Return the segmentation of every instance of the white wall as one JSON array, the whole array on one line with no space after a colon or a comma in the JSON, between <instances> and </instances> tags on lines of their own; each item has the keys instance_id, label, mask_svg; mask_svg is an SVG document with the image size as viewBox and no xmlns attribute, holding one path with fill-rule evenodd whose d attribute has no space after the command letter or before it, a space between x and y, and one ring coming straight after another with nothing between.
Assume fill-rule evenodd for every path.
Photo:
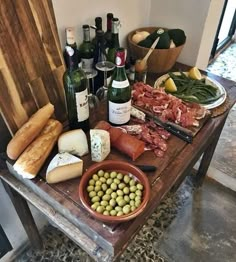
<instances>
[{"instance_id":1,"label":"white wall","mask_svg":"<svg viewBox=\"0 0 236 262\"><path fill-rule=\"evenodd\" d=\"M148 25L149 17L150 6L151 0L107 0L101 0L97 1L93 0L71 0L67 1L63 0L53 0L54 11L55 13L59 35L62 47L64 46L65 42L65 28L73 25L76 29L77 42L81 43L82 39L82 25L85 24L94 25L94 18L97 16L101 16L103 19L103 30L106 31L106 13L112 12L114 16L119 18L122 25L120 29L120 43L122 46L126 46L126 35L131 31L137 28ZM93 33L91 29L91 36L94 36L94 31Z\"/></svg>"}]
</instances>

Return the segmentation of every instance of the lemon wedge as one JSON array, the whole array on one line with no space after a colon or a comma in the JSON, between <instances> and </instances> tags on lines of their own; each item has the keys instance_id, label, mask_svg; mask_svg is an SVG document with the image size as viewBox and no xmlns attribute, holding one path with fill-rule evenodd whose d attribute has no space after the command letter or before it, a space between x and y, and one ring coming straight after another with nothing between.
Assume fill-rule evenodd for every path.
<instances>
[{"instance_id":1,"label":"lemon wedge","mask_svg":"<svg viewBox=\"0 0 236 262\"><path fill-rule=\"evenodd\" d=\"M201 80L202 76L198 68L196 67L194 67L190 69L189 72L189 77L193 79L200 80Z\"/></svg>"},{"instance_id":2,"label":"lemon wedge","mask_svg":"<svg viewBox=\"0 0 236 262\"><path fill-rule=\"evenodd\" d=\"M169 77L165 82L165 90L171 92L176 92L177 91L177 87L176 87L175 83L171 77Z\"/></svg>"}]
</instances>

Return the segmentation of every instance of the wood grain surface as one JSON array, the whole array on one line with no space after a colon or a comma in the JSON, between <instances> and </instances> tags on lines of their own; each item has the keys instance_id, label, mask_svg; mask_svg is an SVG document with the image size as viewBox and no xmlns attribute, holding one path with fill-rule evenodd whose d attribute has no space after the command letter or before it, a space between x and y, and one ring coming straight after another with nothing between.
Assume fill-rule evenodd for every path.
<instances>
[{"instance_id":1,"label":"wood grain surface","mask_svg":"<svg viewBox=\"0 0 236 262\"><path fill-rule=\"evenodd\" d=\"M62 52L60 47L57 29L51 0L23 0L19 1L9 0L3 0L0 5L0 88L0 111L1 115L0 128L1 135L9 133L12 135L18 130L37 109L43 106L50 101L55 107L55 117L63 123L66 119L66 114L62 76L65 70L63 62ZM3 120L6 126L2 126Z\"/></svg>"}]
</instances>

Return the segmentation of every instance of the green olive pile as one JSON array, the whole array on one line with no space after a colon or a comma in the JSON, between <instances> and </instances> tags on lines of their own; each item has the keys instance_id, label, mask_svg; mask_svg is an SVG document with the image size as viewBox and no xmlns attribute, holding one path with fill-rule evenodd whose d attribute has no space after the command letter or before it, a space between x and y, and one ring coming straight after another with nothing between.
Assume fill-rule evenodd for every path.
<instances>
[{"instance_id":1,"label":"green olive pile","mask_svg":"<svg viewBox=\"0 0 236 262\"><path fill-rule=\"evenodd\" d=\"M88 181L87 191L89 195L91 202L91 208L97 212L104 215L113 216L120 216L128 214L133 211L140 206L142 201L143 189L143 185L130 176L122 174L123 173L113 171L109 172L105 172L102 170L98 170L97 174L93 174L92 178Z\"/></svg>"}]
</instances>

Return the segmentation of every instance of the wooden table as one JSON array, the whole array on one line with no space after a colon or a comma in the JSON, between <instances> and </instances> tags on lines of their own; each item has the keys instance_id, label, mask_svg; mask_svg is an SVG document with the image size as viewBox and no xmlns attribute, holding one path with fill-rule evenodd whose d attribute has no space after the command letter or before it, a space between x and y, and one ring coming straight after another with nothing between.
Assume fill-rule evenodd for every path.
<instances>
[{"instance_id":1,"label":"wooden table","mask_svg":"<svg viewBox=\"0 0 236 262\"><path fill-rule=\"evenodd\" d=\"M92 257L98 261L112 261L118 258L149 217L153 212L164 197L173 187L176 188L191 171L202 154L201 162L196 174L196 182L201 185L209 166L216 146L228 114L230 109L236 101L236 83L211 74L207 74L223 85L228 92L229 108L225 113L217 117L209 119L194 138L192 144L188 144L173 135L168 142L168 150L163 158L156 158L152 152L146 152L134 163L139 164L148 164L158 166L157 172L147 174L151 187L151 197L147 207L141 215L135 219L126 223L115 225L106 225L96 220L88 214L83 207L78 196L78 190L79 178L65 182L53 185L45 184L45 170L51 158L49 158L43 169L37 177L33 180L24 180L16 174L12 168L12 163L7 162L9 171L5 170L1 172L1 178L6 189L9 194L21 220L32 243L37 249L43 245L27 205L27 201L31 203L48 217L52 221L70 238L74 241ZM127 157L112 149L109 159L119 159L131 162ZM91 165L90 157L88 156L84 158L85 166ZM181 65L182 70L189 68ZM100 116L96 115L98 121Z\"/></svg>"}]
</instances>

